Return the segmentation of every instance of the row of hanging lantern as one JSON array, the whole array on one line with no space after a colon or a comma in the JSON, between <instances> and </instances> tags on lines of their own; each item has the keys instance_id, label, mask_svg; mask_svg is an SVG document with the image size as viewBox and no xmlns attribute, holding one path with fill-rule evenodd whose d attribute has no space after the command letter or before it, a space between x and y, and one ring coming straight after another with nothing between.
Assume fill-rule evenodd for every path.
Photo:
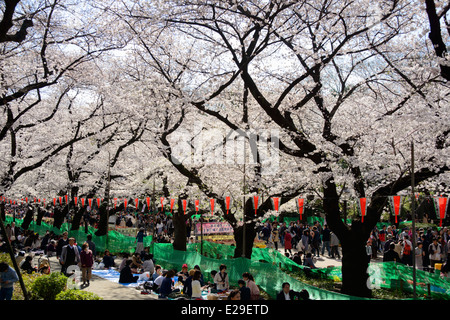
<instances>
[{"instance_id":1,"label":"row of hanging lantern","mask_svg":"<svg viewBox=\"0 0 450 320\"><path fill-rule=\"evenodd\" d=\"M440 221L440 227L442 227L442 220L445 219L448 207L449 202L447 197L432 197L437 214ZM401 203L404 196L396 195L394 196L388 196L389 203L393 211L395 218L395 223L398 223L398 217L401 212ZM367 208L367 198L359 198L357 202L359 210L361 214L361 222L364 223L364 218L366 214ZM418 195L416 195L417 200Z\"/></svg>"},{"instance_id":2,"label":"row of hanging lantern","mask_svg":"<svg viewBox=\"0 0 450 320\"><path fill-rule=\"evenodd\" d=\"M440 222L440 226L442 226L442 220L445 219L449 202L447 197L432 197ZM400 215L402 196L398 195L393 196L389 196L389 202L395 217L395 223L398 223L398 216ZM359 211L361 215L361 222L364 223L364 217L366 216L368 203L367 198L359 198L357 202ZM305 198L296 198L295 200L297 211L299 214L301 221L302 219ZM278 212L281 204L281 197L271 197L272 209ZM253 208L255 211L255 215L257 215L257 211L261 204L259 196L253 196L252 199ZM229 195L225 197L226 214L229 214L232 204L232 199ZM188 203L188 199L182 199L181 201L184 214L186 214ZM9 199L5 197L1 197L0 201L16 205L16 200ZM58 202L61 206L63 203L63 197L61 196L58 198L53 198L53 205L56 206ZM82 198L74 197L74 201L75 205L78 205L78 200L82 201L80 206L84 207L86 199ZM215 199L211 198L209 203L212 216L214 213ZM200 200L194 200L195 210L198 214L200 207ZM173 213L174 204L176 199L171 198L169 203L170 205L170 213ZM164 197L160 197L161 211L163 211L165 199ZM128 199L124 197L123 201L125 210L128 205ZM146 197L146 202L147 208L150 208L150 197ZM98 198L96 200L98 208L104 199ZM93 198L88 198L88 203L91 208L94 200ZM138 208L140 200L139 198L135 198L135 207ZM114 208L116 208L119 200L118 198L114 198ZM34 203L41 203L41 199L34 198ZM67 205L68 202L68 196L64 195L64 200ZM21 199L23 205L23 200L25 199L25 203L28 203L28 197ZM45 197L42 202L45 207ZM144 211L145 207L141 210Z\"/></svg>"}]
</instances>

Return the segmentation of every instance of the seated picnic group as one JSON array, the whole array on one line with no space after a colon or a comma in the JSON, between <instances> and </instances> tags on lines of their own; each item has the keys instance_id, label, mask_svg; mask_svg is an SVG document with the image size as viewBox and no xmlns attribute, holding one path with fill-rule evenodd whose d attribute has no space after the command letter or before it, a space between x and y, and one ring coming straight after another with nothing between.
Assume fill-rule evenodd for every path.
<instances>
[{"instance_id":1,"label":"seated picnic group","mask_svg":"<svg viewBox=\"0 0 450 320\"><path fill-rule=\"evenodd\" d=\"M161 298L173 297L203 300L202 291L207 289L209 293L215 293L228 292L228 300L258 300L261 298L259 289L250 273L246 272L242 274L242 279L238 281L239 289L231 290L226 265L222 263L219 268L219 273L215 270L211 271L212 282L206 282L199 266L195 265L192 270L188 270L188 264L183 264L180 272L173 269L165 270L159 265L155 265L153 261L153 255L148 253L142 253L142 260L140 254L136 253L130 258L126 253L118 269L120 273L119 283L135 283L139 280L145 280L143 286L144 290L143 293L148 293L149 289L155 293ZM174 282L179 282L179 286Z\"/></svg>"}]
</instances>

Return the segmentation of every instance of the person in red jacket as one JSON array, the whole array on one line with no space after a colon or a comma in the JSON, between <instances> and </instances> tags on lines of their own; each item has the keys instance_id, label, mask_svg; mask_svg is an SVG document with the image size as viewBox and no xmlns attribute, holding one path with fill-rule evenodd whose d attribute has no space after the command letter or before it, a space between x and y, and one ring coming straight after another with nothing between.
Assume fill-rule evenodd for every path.
<instances>
[{"instance_id":1,"label":"person in red jacket","mask_svg":"<svg viewBox=\"0 0 450 320\"><path fill-rule=\"evenodd\" d=\"M89 245L85 242L82 246L82 249L80 253L80 261L82 273L82 281L83 281L82 285L85 286L90 284L90 280L92 275L92 268L94 260L92 251L89 249Z\"/></svg>"},{"instance_id":2,"label":"person in red jacket","mask_svg":"<svg viewBox=\"0 0 450 320\"><path fill-rule=\"evenodd\" d=\"M288 252L292 255L292 250L291 252L292 246L292 237L291 233L287 230L286 229L284 237L284 241L285 253Z\"/></svg>"}]
</instances>

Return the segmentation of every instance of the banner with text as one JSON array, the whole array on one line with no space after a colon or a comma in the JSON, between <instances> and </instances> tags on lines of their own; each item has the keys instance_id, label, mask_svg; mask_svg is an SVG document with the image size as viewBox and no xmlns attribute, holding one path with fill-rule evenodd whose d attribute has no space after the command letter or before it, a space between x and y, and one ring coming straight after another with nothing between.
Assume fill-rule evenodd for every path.
<instances>
[{"instance_id":1,"label":"banner with text","mask_svg":"<svg viewBox=\"0 0 450 320\"><path fill-rule=\"evenodd\" d=\"M203 234L226 234L233 233L233 229L229 223L227 222L210 222L206 223L203 223L203 226L199 223L196 224L196 233L199 234L201 233L201 228L203 228Z\"/></svg>"}]
</instances>

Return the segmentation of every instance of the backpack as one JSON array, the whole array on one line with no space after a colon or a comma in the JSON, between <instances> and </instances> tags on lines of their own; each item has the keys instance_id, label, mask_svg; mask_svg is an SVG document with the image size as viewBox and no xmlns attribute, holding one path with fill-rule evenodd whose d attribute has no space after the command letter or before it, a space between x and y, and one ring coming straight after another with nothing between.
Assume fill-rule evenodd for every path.
<instances>
[{"instance_id":1,"label":"backpack","mask_svg":"<svg viewBox=\"0 0 450 320\"><path fill-rule=\"evenodd\" d=\"M403 255L410 255L411 253L411 247L405 240L405 245L403 251Z\"/></svg>"}]
</instances>

